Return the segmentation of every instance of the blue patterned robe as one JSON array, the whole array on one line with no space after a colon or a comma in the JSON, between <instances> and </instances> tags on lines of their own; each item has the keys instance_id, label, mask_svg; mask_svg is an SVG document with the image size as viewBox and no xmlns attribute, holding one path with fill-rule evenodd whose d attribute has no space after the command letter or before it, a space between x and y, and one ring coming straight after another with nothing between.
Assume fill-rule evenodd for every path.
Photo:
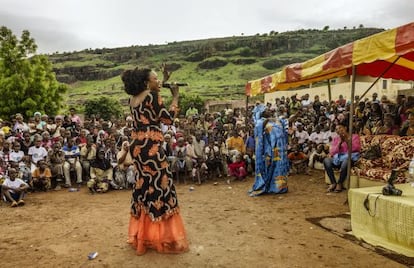
<instances>
[{"instance_id":1,"label":"blue patterned robe","mask_svg":"<svg viewBox=\"0 0 414 268\"><path fill-rule=\"evenodd\" d=\"M256 157L255 182L252 188L249 192L250 196L254 196L266 193L285 193L288 191L287 180L289 169L289 162L287 156L287 146L288 136L286 128L288 122L284 119L280 119L277 123L273 120L266 121L266 118L256 118L256 122L254 132L256 143ZM262 125L266 123L266 126Z\"/></svg>"}]
</instances>

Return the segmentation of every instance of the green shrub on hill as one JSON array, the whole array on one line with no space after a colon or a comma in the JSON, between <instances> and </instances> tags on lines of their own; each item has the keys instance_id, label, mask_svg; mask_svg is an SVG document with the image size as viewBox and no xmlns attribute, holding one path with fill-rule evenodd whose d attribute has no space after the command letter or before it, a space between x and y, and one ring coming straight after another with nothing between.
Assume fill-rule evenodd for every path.
<instances>
[{"instance_id":1,"label":"green shrub on hill","mask_svg":"<svg viewBox=\"0 0 414 268\"><path fill-rule=\"evenodd\" d=\"M121 116L122 114L122 109L121 104L117 101L113 99L111 99L107 97L99 97L101 98L88 100L85 103L85 108L84 112L86 116L90 117L93 115L98 115L105 120L109 120L113 115L117 118Z\"/></svg>"},{"instance_id":2,"label":"green shrub on hill","mask_svg":"<svg viewBox=\"0 0 414 268\"><path fill-rule=\"evenodd\" d=\"M225 58L219 57L214 57L205 60L197 65L201 69L216 69L227 65L228 63Z\"/></svg>"}]
</instances>

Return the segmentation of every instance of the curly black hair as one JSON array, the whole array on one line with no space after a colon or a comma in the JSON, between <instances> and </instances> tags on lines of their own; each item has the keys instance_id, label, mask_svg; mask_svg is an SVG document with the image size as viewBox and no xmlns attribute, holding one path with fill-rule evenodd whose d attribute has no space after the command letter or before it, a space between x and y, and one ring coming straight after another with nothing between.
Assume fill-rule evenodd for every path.
<instances>
[{"instance_id":1,"label":"curly black hair","mask_svg":"<svg viewBox=\"0 0 414 268\"><path fill-rule=\"evenodd\" d=\"M121 78L124 84L124 89L127 94L132 95L136 95L143 91L147 89L147 83L149 79L150 74L152 70L147 68L140 69L136 68L132 70L127 70L122 73Z\"/></svg>"}]
</instances>

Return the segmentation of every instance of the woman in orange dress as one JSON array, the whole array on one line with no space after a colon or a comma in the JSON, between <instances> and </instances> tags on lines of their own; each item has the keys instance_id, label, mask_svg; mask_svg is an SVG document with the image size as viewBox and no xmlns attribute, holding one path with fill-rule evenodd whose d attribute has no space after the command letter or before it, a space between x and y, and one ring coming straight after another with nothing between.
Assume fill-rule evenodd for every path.
<instances>
[{"instance_id":1,"label":"woman in orange dress","mask_svg":"<svg viewBox=\"0 0 414 268\"><path fill-rule=\"evenodd\" d=\"M171 86L172 100L170 108L166 108L159 93L161 85L156 73L149 69L137 69L125 71L122 75L125 90L131 97L129 101L131 111L134 121L134 130L131 134L132 140L130 150L137 172L135 185L133 189L131 211L128 236L128 242L135 248L138 255L144 254L149 247L161 253L181 253L188 251L188 243L182 219L179 213L178 201L170 167L165 153L162 147L163 137L160 124L169 125L173 123L173 118L178 109L178 99L179 91L177 85Z\"/></svg>"}]
</instances>

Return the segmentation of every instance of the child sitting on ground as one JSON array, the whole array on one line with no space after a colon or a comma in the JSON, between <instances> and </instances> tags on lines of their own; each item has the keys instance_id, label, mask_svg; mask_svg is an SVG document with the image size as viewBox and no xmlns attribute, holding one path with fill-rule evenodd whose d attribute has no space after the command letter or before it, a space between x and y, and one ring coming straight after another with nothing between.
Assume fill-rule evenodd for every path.
<instances>
[{"instance_id":1,"label":"child sitting on ground","mask_svg":"<svg viewBox=\"0 0 414 268\"><path fill-rule=\"evenodd\" d=\"M8 176L4 181L1 188L1 199L5 198L4 199L4 201L11 202L11 207L23 206L25 203L23 199L25 194L29 188L29 185L19 178L19 172L14 168L9 168L8 172Z\"/></svg>"},{"instance_id":2,"label":"child sitting on ground","mask_svg":"<svg viewBox=\"0 0 414 268\"><path fill-rule=\"evenodd\" d=\"M39 160L37 164L37 168L33 171L32 177L31 186L33 190L37 190L46 191L50 190L51 186L51 180L52 174L51 176L51 171L47 165L46 161L42 160Z\"/></svg>"},{"instance_id":3,"label":"child sitting on ground","mask_svg":"<svg viewBox=\"0 0 414 268\"><path fill-rule=\"evenodd\" d=\"M288 154L288 158L290 162L291 170L295 170L297 175L298 174L303 172L307 175L311 175L308 169L308 165L309 159L307 155L304 152L300 151L299 146L297 143L293 149L293 151Z\"/></svg>"},{"instance_id":4,"label":"child sitting on ground","mask_svg":"<svg viewBox=\"0 0 414 268\"><path fill-rule=\"evenodd\" d=\"M236 159L235 162L231 163L228 164L228 175L234 177L234 179L241 180L239 181L244 180L247 175L246 164L246 163L241 154L237 154L239 155L236 155ZM228 179L227 181L228 185L230 183L230 179Z\"/></svg>"}]
</instances>

